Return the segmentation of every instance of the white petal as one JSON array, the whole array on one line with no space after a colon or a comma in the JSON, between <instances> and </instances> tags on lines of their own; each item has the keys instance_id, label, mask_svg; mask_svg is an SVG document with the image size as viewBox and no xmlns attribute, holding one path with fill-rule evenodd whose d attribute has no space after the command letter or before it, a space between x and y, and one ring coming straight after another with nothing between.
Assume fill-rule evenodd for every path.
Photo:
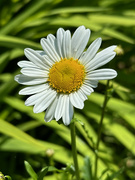
<instances>
[{"instance_id":1,"label":"white petal","mask_svg":"<svg viewBox=\"0 0 135 180\"><path fill-rule=\"evenodd\" d=\"M36 103L33 109L34 113L38 113L42 112L52 103L55 98L57 93L56 92L55 90L50 89L49 88L47 92L46 90L46 94L43 95L42 98L39 99Z\"/></svg>"},{"instance_id":2,"label":"white petal","mask_svg":"<svg viewBox=\"0 0 135 180\"><path fill-rule=\"evenodd\" d=\"M49 106L46 111L45 116L45 120L46 122L50 122L54 117L54 114L58 100L57 95L56 98L54 100Z\"/></svg>"},{"instance_id":3,"label":"white petal","mask_svg":"<svg viewBox=\"0 0 135 180\"><path fill-rule=\"evenodd\" d=\"M69 125L72 119L73 115L73 107L70 101L69 100L69 96L68 95L64 95L63 99L64 97L64 104L63 108L64 108L62 119L63 119L63 123L66 125Z\"/></svg>"},{"instance_id":4,"label":"white petal","mask_svg":"<svg viewBox=\"0 0 135 180\"><path fill-rule=\"evenodd\" d=\"M54 44L49 43L51 42L47 40L48 39L42 38L41 41L41 45L44 50L49 57L53 62L59 61L60 59L60 58L57 52L56 51L56 50L53 45Z\"/></svg>"},{"instance_id":5,"label":"white petal","mask_svg":"<svg viewBox=\"0 0 135 180\"><path fill-rule=\"evenodd\" d=\"M42 57L42 62L43 62L46 69L48 69L52 66L53 62L45 53L46 52L42 51L36 50L36 52L40 54ZM51 66L50 64L51 61Z\"/></svg>"},{"instance_id":6,"label":"white petal","mask_svg":"<svg viewBox=\"0 0 135 180\"><path fill-rule=\"evenodd\" d=\"M88 62L92 61L91 60L96 54L101 45L102 40L103 39L99 38L95 40L89 47L83 56L80 57L80 62L84 64L82 65L86 65Z\"/></svg>"},{"instance_id":7,"label":"white petal","mask_svg":"<svg viewBox=\"0 0 135 180\"><path fill-rule=\"evenodd\" d=\"M35 67L33 68L38 68L35 64L30 61L23 60L21 61L20 61L17 63L19 67L23 68L26 67L33 67L31 68Z\"/></svg>"},{"instance_id":8,"label":"white petal","mask_svg":"<svg viewBox=\"0 0 135 180\"><path fill-rule=\"evenodd\" d=\"M98 84L98 80L93 80L85 79L86 84L89 84L90 87L95 88L96 88ZM84 82L84 84L85 84L85 83Z\"/></svg>"},{"instance_id":9,"label":"white petal","mask_svg":"<svg viewBox=\"0 0 135 180\"><path fill-rule=\"evenodd\" d=\"M39 85L27 87L19 91L19 94L22 95L28 95L38 93L47 89L48 88L48 84L42 84L40 85Z\"/></svg>"},{"instance_id":10,"label":"white petal","mask_svg":"<svg viewBox=\"0 0 135 180\"><path fill-rule=\"evenodd\" d=\"M23 75L24 74L20 74L15 76L15 81L16 81L21 84L26 85L34 85L44 83L49 79L44 77L45 78L35 78Z\"/></svg>"},{"instance_id":11,"label":"white petal","mask_svg":"<svg viewBox=\"0 0 135 180\"><path fill-rule=\"evenodd\" d=\"M26 48L24 51L26 57L37 66L41 68L42 69L46 69L46 67L44 63L43 62L43 58L38 52L33 50L34 49Z\"/></svg>"},{"instance_id":12,"label":"white petal","mask_svg":"<svg viewBox=\"0 0 135 180\"><path fill-rule=\"evenodd\" d=\"M63 49L62 51L63 47L63 37L65 32L63 28L59 28L57 32L57 42L56 40L57 46L57 51L60 57L63 58L64 57L63 54Z\"/></svg>"},{"instance_id":13,"label":"white petal","mask_svg":"<svg viewBox=\"0 0 135 180\"><path fill-rule=\"evenodd\" d=\"M84 101L87 99L88 99L86 95L82 90L81 87L77 92L80 98Z\"/></svg>"},{"instance_id":14,"label":"white petal","mask_svg":"<svg viewBox=\"0 0 135 180\"><path fill-rule=\"evenodd\" d=\"M115 57L116 53L115 52L111 52L107 54L102 53L101 56L98 55L93 58L87 65L86 67L86 71L91 71L98 68L98 67L102 66L107 63Z\"/></svg>"},{"instance_id":15,"label":"white petal","mask_svg":"<svg viewBox=\"0 0 135 180\"><path fill-rule=\"evenodd\" d=\"M51 44L55 47L55 41L56 39L54 35L50 34L47 36L47 39L50 43Z\"/></svg>"},{"instance_id":16,"label":"white petal","mask_svg":"<svg viewBox=\"0 0 135 180\"><path fill-rule=\"evenodd\" d=\"M55 118L57 122L62 116L63 112L64 95L62 94L60 94L58 98L58 101L55 112Z\"/></svg>"},{"instance_id":17,"label":"white petal","mask_svg":"<svg viewBox=\"0 0 135 180\"><path fill-rule=\"evenodd\" d=\"M50 59L47 55L44 55L43 58L46 64L49 68L47 69L50 69L54 63L54 61Z\"/></svg>"},{"instance_id":18,"label":"white petal","mask_svg":"<svg viewBox=\"0 0 135 180\"><path fill-rule=\"evenodd\" d=\"M91 88L89 84L84 83L81 87L81 89L86 95L90 95L94 90Z\"/></svg>"},{"instance_id":19,"label":"white petal","mask_svg":"<svg viewBox=\"0 0 135 180\"><path fill-rule=\"evenodd\" d=\"M35 68L23 68L22 70L21 68L21 73L27 76L32 77L48 77L48 71L43 70Z\"/></svg>"},{"instance_id":20,"label":"white petal","mask_svg":"<svg viewBox=\"0 0 135 180\"><path fill-rule=\"evenodd\" d=\"M69 100L69 115L70 123L73 118L74 110L73 106Z\"/></svg>"},{"instance_id":21,"label":"white petal","mask_svg":"<svg viewBox=\"0 0 135 180\"><path fill-rule=\"evenodd\" d=\"M98 69L100 70L96 70L91 72L87 75L88 77L89 78L91 79L89 80L103 80L112 79L116 77L117 76L117 72L115 70L111 69Z\"/></svg>"},{"instance_id":22,"label":"white petal","mask_svg":"<svg viewBox=\"0 0 135 180\"><path fill-rule=\"evenodd\" d=\"M36 50L36 52L40 54L42 56L46 55L44 51L42 50Z\"/></svg>"},{"instance_id":23,"label":"white petal","mask_svg":"<svg viewBox=\"0 0 135 180\"><path fill-rule=\"evenodd\" d=\"M90 35L90 31L89 29L85 29L85 27L83 26L79 26L81 27L77 28L72 37L71 46L71 54L74 59L78 59L84 50L88 42Z\"/></svg>"},{"instance_id":24,"label":"white petal","mask_svg":"<svg viewBox=\"0 0 135 180\"><path fill-rule=\"evenodd\" d=\"M71 58L71 34L69 30L68 30L64 33L63 40L63 52L64 58Z\"/></svg>"},{"instance_id":25,"label":"white petal","mask_svg":"<svg viewBox=\"0 0 135 180\"><path fill-rule=\"evenodd\" d=\"M78 92L74 92L70 94L69 93L70 101L74 107L79 108L77 109L82 109L84 107L84 103L82 99L81 99L77 93Z\"/></svg>"},{"instance_id":26,"label":"white petal","mask_svg":"<svg viewBox=\"0 0 135 180\"><path fill-rule=\"evenodd\" d=\"M104 49L104 50L101 51L96 54L96 56L100 56L99 57L105 54L107 54L113 52L114 52L114 51L117 46L115 45L113 45L109 47Z\"/></svg>"},{"instance_id":27,"label":"white petal","mask_svg":"<svg viewBox=\"0 0 135 180\"><path fill-rule=\"evenodd\" d=\"M46 94L47 90L43 91L39 93L33 95L26 99L25 104L26 106L30 106L35 104L36 102L41 101L39 100L43 98L42 97Z\"/></svg>"}]
</instances>

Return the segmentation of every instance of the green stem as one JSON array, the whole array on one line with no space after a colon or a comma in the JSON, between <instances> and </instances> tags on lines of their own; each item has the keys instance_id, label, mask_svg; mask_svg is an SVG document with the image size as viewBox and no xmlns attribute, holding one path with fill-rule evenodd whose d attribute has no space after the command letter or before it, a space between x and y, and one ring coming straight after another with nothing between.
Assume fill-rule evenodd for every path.
<instances>
[{"instance_id":1,"label":"green stem","mask_svg":"<svg viewBox=\"0 0 135 180\"><path fill-rule=\"evenodd\" d=\"M75 168L76 180L80 180L79 171L78 162L77 157L76 142L76 136L75 127L75 123L74 122L70 124L71 134L71 141L72 151L74 163Z\"/></svg>"},{"instance_id":2,"label":"green stem","mask_svg":"<svg viewBox=\"0 0 135 180\"><path fill-rule=\"evenodd\" d=\"M107 104L108 96L107 90L109 86L109 81L108 79L106 87L106 91L103 105L101 117L99 125L98 135L95 151L95 172L94 176L95 178L93 179L97 180L97 176L98 162L98 157L99 159L98 155L99 145L100 142L102 129L103 121L105 113L105 109Z\"/></svg>"}]
</instances>

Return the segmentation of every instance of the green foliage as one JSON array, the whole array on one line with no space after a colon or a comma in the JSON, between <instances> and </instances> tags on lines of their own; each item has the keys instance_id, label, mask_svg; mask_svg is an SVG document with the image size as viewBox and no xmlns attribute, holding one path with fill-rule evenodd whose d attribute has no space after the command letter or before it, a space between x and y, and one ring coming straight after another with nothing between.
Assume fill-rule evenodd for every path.
<instances>
[{"instance_id":1,"label":"green foliage","mask_svg":"<svg viewBox=\"0 0 135 180\"><path fill-rule=\"evenodd\" d=\"M84 175L82 175L84 180L92 180L93 179L92 174L92 165L90 161L90 158L89 157L85 157L84 160L83 174Z\"/></svg>"},{"instance_id":2,"label":"green foliage","mask_svg":"<svg viewBox=\"0 0 135 180\"><path fill-rule=\"evenodd\" d=\"M107 175L107 176L106 180L113 180L121 174L124 170L124 168L122 168L117 172L116 172L111 175Z\"/></svg>"},{"instance_id":3,"label":"green foliage","mask_svg":"<svg viewBox=\"0 0 135 180\"><path fill-rule=\"evenodd\" d=\"M12 178L10 176L6 175L5 176L1 173L3 172L0 172L0 180L12 180Z\"/></svg>"},{"instance_id":4,"label":"green foliage","mask_svg":"<svg viewBox=\"0 0 135 180\"><path fill-rule=\"evenodd\" d=\"M25 167L28 173L32 178L33 180L37 180L37 175L31 166L27 161L23 162L25 163Z\"/></svg>"},{"instance_id":5,"label":"green foliage","mask_svg":"<svg viewBox=\"0 0 135 180\"><path fill-rule=\"evenodd\" d=\"M45 37L50 33L55 34L57 29L60 27L73 31L80 25L84 25L92 30L91 40L87 43L90 44L96 37L102 37L103 41L102 48L115 44L120 45L124 54L116 56L109 66L117 70L118 76L114 81L110 81L109 94L109 98L104 118L101 139L98 153L99 159L98 180L135 180L135 119L135 83L134 79L135 75L135 57L134 53L135 33L135 0L126 1L116 0L97 0L93 1L85 0L75 0L71 1L63 0L6 0L1 0L0 5L1 9L0 14L0 74L0 155L0 171L7 175L2 177L6 179L23 180L45 180L43 179L51 180L62 179L64 180L75 179L71 148L70 132L69 128L57 123L53 121L49 123L44 122L44 113L34 114L32 107L26 107L24 104L25 97L18 95L18 91L23 87L14 81L14 76L19 73L17 62L25 58L23 52L25 48L29 47L37 50L41 49L40 43L40 38ZM104 98L106 81L101 81L98 86L85 103L84 110L75 110L75 119L77 130L77 146L79 165L82 180L93 179L95 151L95 147ZM23 164L24 160L27 171L27 173Z\"/></svg>"},{"instance_id":6,"label":"green foliage","mask_svg":"<svg viewBox=\"0 0 135 180\"><path fill-rule=\"evenodd\" d=\"M46 167L42 169L39 175L38 180L43 180L44 177L48 171L48 167Z\"/></svg>"}]
</instances>

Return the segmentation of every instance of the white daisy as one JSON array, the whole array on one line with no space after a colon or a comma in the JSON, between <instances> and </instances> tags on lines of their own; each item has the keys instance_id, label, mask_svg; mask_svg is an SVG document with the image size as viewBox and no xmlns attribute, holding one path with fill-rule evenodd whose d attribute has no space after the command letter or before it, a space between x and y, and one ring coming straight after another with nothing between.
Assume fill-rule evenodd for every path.
<instances>
[{"instance_id":1,"label":"white daisy","mask_svg":"<svg viewBox=\"0 0 135 180\"><path fill-rule=\"evenodd\" d=\"M56 37L50 33L46 38L41 39L41 45L44 51L36 51L29 48L25 48L24 52L29 61L25 60L19 62L18 65L22 68L21 71L22 74L17 75L15 79L18 83L30 86L21 90L18 94L25 95L32 95L25 101L25 105L28 106L34 105L33 113L38 113L42 112L46 109L45 117L45 121L48 122L55 118L57 121L62 118L64 124L69 125L71 120L73 116L74 109L73 107L80 109L84 108L84 102L87 98L87 95L89 95L94 91L93 88L96 88L99 80L104 80L111 79L117 76L116 70L110 69L104 69L94 70L96 69L112 60L116 54L114 50L117 46L111 46L97 53L100 47L101 43L101 38L96 39L88 48L84 53L84 50L88 42L90 35L90 30L85 28L83 25L77 28L72 37L69 30L65 31L64 29L60 28L58 29Z\"/></svg>"}]
</instances>

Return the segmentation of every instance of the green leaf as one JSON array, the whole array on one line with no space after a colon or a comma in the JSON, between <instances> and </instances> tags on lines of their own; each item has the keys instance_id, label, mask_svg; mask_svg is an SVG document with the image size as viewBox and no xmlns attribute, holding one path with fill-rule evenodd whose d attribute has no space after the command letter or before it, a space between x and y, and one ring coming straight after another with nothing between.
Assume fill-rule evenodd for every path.
<instances>
[{"instance_id":1,"label":"green leaf","mask_svg":"<svg viewBox=\"0 0 135 180\"><path fill-rule=\"evenodd\" d=\"M48 166L48 172L63 172L63 170L60 170L53 166Z\"/></svg>"},{"instance_id":2,"label":"green leaf","mask_svg":"<svg viewBox=\"0 0 135 180\"><path fill-rule=\"evenodd\" d=\"M111 24L125 26L129 27L130 26L135 26L135 19L131 17L124 17L123 15L121 16L111 15L105 14L107 15L101 14L91 14L87 17L89 17L90 21L94 22L98 24Z\"/></svg>"},{"instance_id":3,"label":"green leaf","mask_svg":"<svg viewBox=\"0 0 135 180\"><path fill-rule=\"evenodd\" d=\"M15 49L8 51L4 52L6 53L1 54L0 59L0 74L2 72L9 62L11 60L19 57L24 55L23 49L21 49L15 48ZM16 66L17 68L17 65Z\"/></svg>"},{"instance_id":4,"label":"green leaf","mask_svg":"<svg viewBox=\"0 0 135 180\"><path fill-rule=\"evenodd\" d=\"M113 135L115 137L130 151L134 154L135 154L135 150L134 145L135 147L134 138L134 134L127 129L125 126L117 123L118 122L112 121L112 115L108 114L104 117L104 128L105 128L110 131ZM134 108L135 110L135 106L129 103L119 100L120 99L111 98L108 103L107 105L107 109L108 109L111 111L115 111L115 113L121 117L123 117L125 121L129 123L133 128L135 125L134 117L135 113ZM86 102L87 106L83 108L85 112L88 116L93 118L99 123L101 111L101 107L103 102L104 96L100 94L96 93L93 93L89 98L90 102ZM98 101L95 101L95 99L98 99ZM91 109L91 112L89 112L89 109Z\"/></svg>"},{"instance_id":5,"label":"green leaf","mask_svg":"<svg viewBox=\"0 0 135 180\"><path fill-rule=\"evenodd\" d=\"M1 149L0 150L12 151L25 152L35 154L44 152L49 149L52 148L54 152L53 159L62 163L71 163L72 161L71 151L63 147L56 144L51 143L37 140L32 137L9 123L1 119L0 120L0 132L11 137L16 138L14 139L7 138L1 145ZM83 162L83 160L81 156L78 156L79 163L82 164ZM61 155L62 153L63 157L61 159ZM57 129L57 124L55 124L55 125Z\"/></svg>"},{"instance_id":6,"label":"green leaf","mask_svg":"<svg viewBox=\"0 0 135 180\"><path fill-rule=\"evenodd\" d=\"M5 82L1 84L0 89L0 101L2 101L4 97L6 97L9 92L17 86L19 85L15 82L14 78L14 74L11 75L11 73L9 77L8 76L8 81Z\"/></svg>"},{"instance_id":7,"label":"green leaf","mask_svg":"<svg viewBox=\"0 0 135 180\"><path fill-rule=\"evenodd\" d=\"M38 178L37 174L35 172L30 164L26 161L24 162L25 166L25 167L27 171L31 178L32 176L33 180L37 180Z\"/></svg>"},{"instance_id":8,"label":"green leaf","mask_svg":"<svg viewBox=\"0 0 135 180\"><path fill-rule=\"evenodd\" d=\"M116 90L117 90L125 92L130 93L130 89L126 87L125 87L118 83L110 80L111 87L112 85L115 91ZM106 85L107 84L107 80L101 80L100 83Z\"/></svg>"},{"instance_id":9,"label":"green leaf","mask_svg":"<svg viewBox=\"0 0 135 180\"><path fill-rule=\"evenodd\" d=\"M108 180L113 180L123 173L123 172L125 168L126 167L122 167L119 171L116 172L111 175L107 175L109 176L105 179Z\"/></svg>"},{"instance_id":10,"label":"green leaf","mask_svg":"<svg viewBox=\"0 0 135 180\"><path fill-rule=\"evenodd\" d=\"M113 132L113 134L126 148L134 154L135 154L135 138L134 134L133 134L127 129L125 129L127 128L123 126L118 124L110 123L112 124L108 124L106 127L112 134Z\"/></svg>"},{"instance_id":11,"label":"green leaf","mask_svg":"<svg viewBox=\"0 0 135 180\"><path fill-rule=\"evenodd\" d=\"M20 38L11 36L6 36L2 35L4 36L0 36L0 46L3 46L13 48L18 48L23 49L28 47L37 49L41 49L41 48L40 44L30 41Z\"/></svg>"},{"instance_id":12,"label":"green leaf","mask_svg":"<svg viewBox=\"0 0 135 180\"><path fill-rule=\"evenodd\" d=\"M63 170L60 170L56 168L53 166L48 166L44 168L40 171L40 172L38 176L38 180L43 180L44 176L48 173L46 172L61 172L62 174Z\"/></svg>"},{"instance_id":13,"label":"green leaf","mask_svg":"<svg viewBox=\"0 0 135 180\"><path fill-rule=\"evenodd\" d=\"M4 102L5 102L12 107L20 111L20 112L28 114L31 118L33 118L38 121L39 121L44 124L46 125L44 126L54 129L55 133L57 134L66 142L70 144L71 142L69 134L70 133L68 128L66 126L62 125L58 125L55 121L51 121L50 123L44 123L43 118L44 120L44 113L37 114L33 113L32 108L33 107L27 107L25 106L23 101L13 97L6 97L5 99L4 97ZM78 154L78 157L80 166L84 165L83 164L83 160L82 155L86 156L87 155L91 157L95 156L94 155L93 149L92 151L87 144L81 139L77 137L77 147L78 153L79 151L81 155ZM67 156L68 151L66 150L67 151L63 153L63 158L61 158L61 152L59 148L57 148L57 151L59 151L59 153L57 152L54 156L55 160L61 161L66 163L66 160L68 163L71 159L71 163L72 162L72 158L70 159L68 155ZM99 160L99 167L100 167L99 171L100 175L101 173L105 168L106 170L106 166L103 161ZM83 116L76 116L79 117L78 119L83 121L85 119L86 123L88 130L90 126L89 124L85 118L83 120ZM115 166L113 166L116 171L117 169L117 167ZM90 129L90 133L94 131L92 130L91 132L92 126ZM93 138L95 134L96 136L96 131L93 135ZM79 124L81 123L77 123L75 124ZM66 153L65 155L64 157L64 153ZM110 155L109 159L111 157Z\"/></svg>"},{"instance_id":14,"label":"green leaf","mask_svg":"<svg viewBox=\"0 0 135 180\"><path fill-rule=\"evenodd\" d=\"M48 3L52 3L54 1L52 0L47 0L43 1L30 1L32 2L28 5L30 6L27 6L27 9L20 14L18 14L20 15L15 17L17 18L15 18L8 23L7 25L2 28L1 29L0 33L3 34L7 34L13 30L17 27L24 21L33 14L35 13L42 7L46 4L47 5Z\"/></svg>"},{"instance_id":15,"label":"green leaf","mask_svg":"<svg viewBox=\"0 0 135 180\"><path fill-rule=\"evenodd\" d=\"M109 169L108 168L104 170L101 174L99 178L99 180L100 180L104 179L102 178L106 173L106 171L107 173Z\"/></svg>"},{"instance_id":16,"label":"green leaf","mask_svg":"<svg viewBox=\"0 0 135 180\"><path fill-rule=\"evenodd\" d=\"M90 159L87 155L84 159L83 173L82 171L83 175L84 180L93 180L92 175L92 167Z\"/></svg>"},{"instance_id":17,"label":"green leaf","mask_svg":"<svg viewBox=\"0 0 135 180\"><path fill-rule=\"evenodd\" d=\"M48 170L48 166L44 168L43 168L39 174L38 179L36 180L43 180L44 176L47 174Z\"/></svg>"},{"instance_id":18,"label":"green leaf","mask_svg":"<svg viewBox=\"0 0 135 180\"><path fill-rule=\"evenodd\" d=\"M99 23L91 22L90 24L90 19L89 21L88 17L85 17L81 15L74 15L74 16L66 18L61 17L53 19L53 20L49 23L53 25L66 26L71 26L75 27L75 26L77 27L81 25L82 25L82 21L83 23L83 25L92 30L98 32L100 32L100 34L106 35L110 37L118 39L129 43L134 44L134 39L116 30L114 30L114 28L98 24Z\"/></svg>"},{"instance_id":19,"label":"green leaf","mask_svg":"<svg viewBox=\"0 0 135 180\"><path fill-rule=\"evenodd\" d=\"M47 16L50 15L64 14L67 13L77 13L92 12L96 12L109 11L109 7L107 10L107 8L93 7L64 7L62 8L54 9L48 12L47 15Z\"/></svg>"},{"instance_id":20,"label":"green leaf","mask_svg":"<svg viewBox=\"0 0 135 180\"><path fill-rule=\"evenodd\" d=\"M135 127L135 123L134 119L135 115L135 105L131 103L127 102L124 101L116 98L111 98L108 103L107 106L107 108L113 112L117 113L117 114L123 118L124 118L125 121L133 127ZM90 95L89 100L95 104L96 104L100 107L101 106L103 102L104 96L100 94L95 92L96 93L91 94L91 97ZM98 99L98 101L95 101L95 99Z\"/></svg>"},{"instance_id":21,"label":"green leaf","mask_svg":"<svg viewBox=\"0 0 135 180\"><path fill-rule=\"evenodd\" d=\"M0 132L1 132L7 135L17 139L24 142L29 144L30 142L32 146L33 145L36 145L43 148L44 150L44 146L38 142L37 143L36 139L33 138L24 132L17 128L11 124L1 119L0 120Z\"/></svg>"}]
</instances>

